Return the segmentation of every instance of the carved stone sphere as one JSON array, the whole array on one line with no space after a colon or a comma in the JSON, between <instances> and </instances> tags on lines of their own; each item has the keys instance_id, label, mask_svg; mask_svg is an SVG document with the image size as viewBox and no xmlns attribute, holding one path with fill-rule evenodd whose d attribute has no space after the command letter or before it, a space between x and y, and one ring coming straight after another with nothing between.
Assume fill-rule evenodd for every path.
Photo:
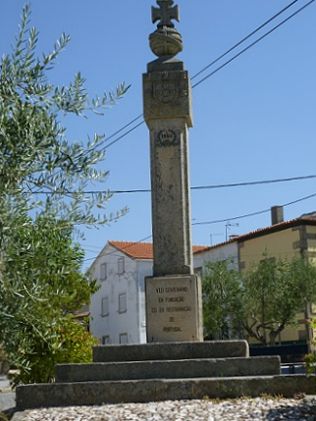
<instances>
[{"instance_id":1,"label":"carved stone sphere","mask_svg":"<svg viewBox=\"0 0 316 421\"><path fill-rule=\"evenodd\" d=\"M150 47L152 51L155 55L159 57L170 56L174 56L183 50L183 44L181 36L177 30L173 28L168 27L160 28L150 35L149 39L150 43Z\"/></svg>"}]
</instances>

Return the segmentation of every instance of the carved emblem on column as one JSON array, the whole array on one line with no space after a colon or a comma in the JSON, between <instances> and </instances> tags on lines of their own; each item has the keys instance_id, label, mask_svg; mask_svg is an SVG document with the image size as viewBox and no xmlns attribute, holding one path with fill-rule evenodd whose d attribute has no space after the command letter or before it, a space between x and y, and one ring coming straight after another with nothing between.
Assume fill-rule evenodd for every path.
<instances>
[{"instance_id":1,"label":"carved emblem on column","mask_svg":"<svg viewBox=\"0 0 316 421\"><path fill-rule=\"evenodd\" d=\"M178 98L179 96L179 90L178 88L173 81L171 82L164 80L162 80L162 81L154 83L153 86L153 99L161 103L166 104L172 102Z\"/></svg>"},{"instance_id":2,"label":"carved emblem on column","mask_svg":"<svg viewBox=\"0 0 316 421\"><path fill-rule=\"evenodd\" d=\"M156 137L155 140L156 144L162 147L173 146L178 145L180 142L180 138L179 133L171 129L162 129L156 133Z\"/></svg>"}]
</instances>

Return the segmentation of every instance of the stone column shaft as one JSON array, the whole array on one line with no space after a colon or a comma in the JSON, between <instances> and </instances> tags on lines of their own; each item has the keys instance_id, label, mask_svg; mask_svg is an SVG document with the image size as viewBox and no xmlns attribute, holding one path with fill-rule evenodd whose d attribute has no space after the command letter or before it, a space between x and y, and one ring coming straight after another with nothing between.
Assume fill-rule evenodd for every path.
<instances>
[{"instance_id":1,"label":"stone column shaft","mask_svg":"<svg viewBox=\"0 0 316 421\"><path fill-rule=\"evenodd\" d=\"M174 57L183 50L182 36L174 27L173 20L179 21L179 7L174 5L174 0L157 0L158 8L152 7L152 22L159 21L157 29L149 38L151 50L159 58L148 64L147 71L143 76L144 117L150 132L152 204L153 246L154 265L152 277L146 277L145 282L146 310L146 330L148 342L193 341L203 341L203 336L201 284L200 278L193 271L189 174L188 151L188 128L192 126L191 88L188 73L184 68L183 62Z\"/></svg>"},{"instance_id":2,"label":"stone column shaft","mask_svg":"<svg viewBox=\"0 0 316 421\"><path fill-rule=\"evenodd\" d=\"M162 276L176 274L192 274L192 249L191 238L189 188L188 165L187 125L185 119L175 119L173 120L155 120L150 122L151 171L152 197L153 239L154 267L154 276Z\"/></svg>"},{"instance_id":3,"label":"stone column shaft","mask_svg":"<svg viewBox=\"0 0 316 421\"><path fill-rule=\"evenodd\" d=\"M154 263L154 276L161 276L177 274L193 274L192 263L191 221L189 177L188 150L188 127L192 127L192 120L190 90L190 84L187 73L183 68L183 63L178 61L164 63L158 62L149 65L149 71L144 77L144 101L145 119L150 130L151 160L152 206Z\"/></svg>"}]
</instances>

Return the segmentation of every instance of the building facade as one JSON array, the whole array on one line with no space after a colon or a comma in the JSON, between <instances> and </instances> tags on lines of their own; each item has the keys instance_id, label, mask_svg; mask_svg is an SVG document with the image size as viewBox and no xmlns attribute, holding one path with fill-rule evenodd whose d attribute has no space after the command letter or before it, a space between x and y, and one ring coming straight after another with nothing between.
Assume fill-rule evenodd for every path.
<instances>
[{"instance_id":1,"label":"building facade","mask_svg":"<svg viewBox=\"0 0 316 421\"><path fill-rule=\"evenodd\" d=\"M90 332L104 344L146 343L145 299L145 289L144 278L152 275L153 264L152 243L137 243L109 241L91 266L88 272L91 278L98 280L99 290L91 297L90 310ZM203 266L206 256L203 257L203 251L209 252L207 247L197 246L193 248L197 271Z\"/></svg>"},{"instance_id":2,"label":"building facade","mask_svg":"<svg viewBox=\"0 0 316 421\"><path fill-rule=\"evenodd\" d=\"M103 344L146 343L145 289L144 282L145 277L152 275L153 262L152 257L152 243L140 243L109 241L89 269L90 276L98 281L99 289L91 298L90 309L90 330ZM201 274L205 265L209 262L226 260L230 261L230 267L244 272L264 258L264 252L270 257L290 259L294 257L303 256L316 264L316 217L312 215L307 215L293 220L282 222L277 221L273 225L233 238L227 242L209 247L201 246L193 248L193 261L195 271ZM306 312L302 308L302 313L297 316L298 325L285 328L278 339L279 342L300 342L305 341L310 343L314 335L307 322ZM310 317L316 316L315 307L311 305L308 310ZM247 338L251 344L256 342L252 339Z\"/></svg>"},{"instance_id":3,"label":"building facade","mask_svg":"<svg viewBox=\"0 0 316 421\"><path fill-rule=\"evenodd\" d=\"M305 216L292 220L278 223L267 228L249 233L238 238L239 262L239 267L241 271L247 271L255 264L260 262L266 253L269 258L292 259L296 257L305 257L312 263L316 263L316 218L309 216ZM295 325L286 327L280 334L278 340L279 343L295 343L304 342L311 344L314 337L314 333L311 329L309 321L311 317L315 317L314 307L311 303L297 315L297 324ZM249 342L256 342L249 338Z\"/></svg>"},{"instance_id":4,"label":"building facade","mask_svg":"<svg viewBox=\"0 0 316 421\"><path fill-rule=\"evenodd\" d=\"M225 243L213 246L203 252L203 254L208 256L208 260L225 260L221 257L231 254L227 250L234 244L234 255L238 256L234 261L234 267L242 272L247 271L266 257L280 259L286 259L290 260L296 257L303 257L308 259L312 263L316 264L316 214L304 215L293 220L285 221L278 219L274 219L272 211L272 225L234 238ZM311 328L309 322L311 318L316 317L316 309L315 305L310 304L297 315L297 324L288 326L278 335L277 343L306 343L310 346L316 334ZM244 337L252 344L259 343L245 334Z\"/></svg>"}]
</instances>

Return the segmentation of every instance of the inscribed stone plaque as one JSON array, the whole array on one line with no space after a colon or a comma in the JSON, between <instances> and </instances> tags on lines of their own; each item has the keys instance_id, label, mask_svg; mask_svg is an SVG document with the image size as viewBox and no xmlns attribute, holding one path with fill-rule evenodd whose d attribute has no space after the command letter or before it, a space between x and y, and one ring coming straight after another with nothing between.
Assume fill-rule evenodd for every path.
<instances>
[{"instance_id":1,"label":"inscribed stone plaque","mask_svg":"<svg viewBox=\"0 0 316 421\"><path fill-rule=\"evenodd\" d=\"M194 275L178 276L150 277L146 278L146 290L147 342L198 341L202 341L201 310L201 296L200 281L198 277Z\"/></svg>"}]
</instances>

